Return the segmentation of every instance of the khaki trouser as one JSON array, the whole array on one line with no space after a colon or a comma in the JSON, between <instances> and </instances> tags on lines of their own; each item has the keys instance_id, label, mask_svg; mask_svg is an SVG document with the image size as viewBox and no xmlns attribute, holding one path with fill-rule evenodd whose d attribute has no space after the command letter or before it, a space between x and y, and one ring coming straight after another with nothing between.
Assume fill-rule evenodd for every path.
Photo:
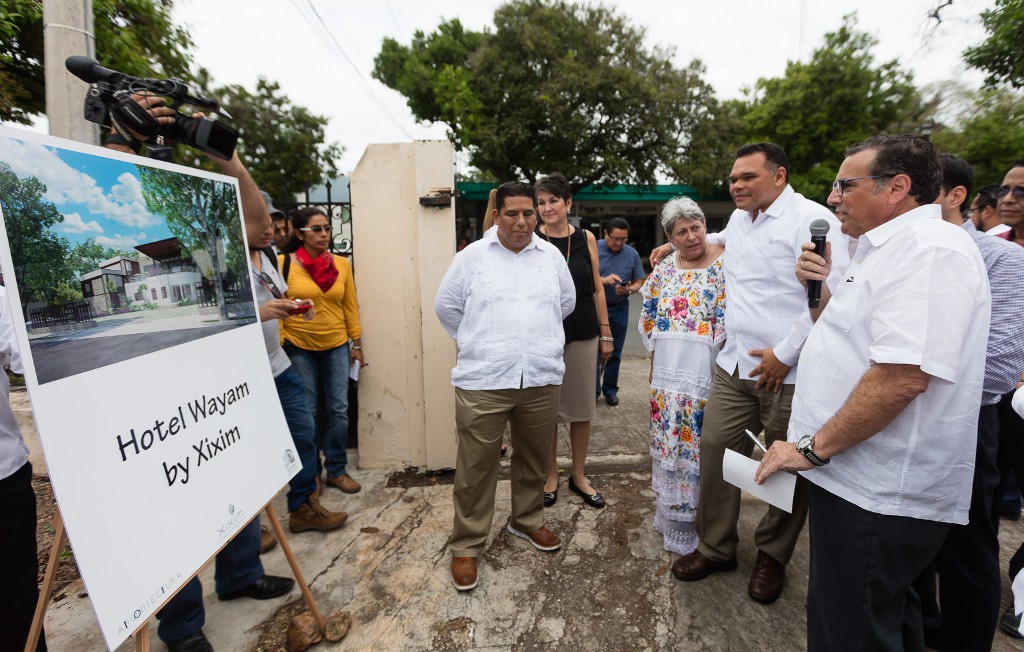
<instances>
[{"instance_id":1,"label":"khaki trouser","mask_svg":"<svg viewBox=\"0 0 1024 652\"><path fill-rule=\"evenodd\" d=\"M725 448L750 457L754 445L743 429L758 434L763 428L768 448L777 440L786 441L794 386L786 383L780 393L755 389L755 381L739 379L738 368L730 375L717 366L704 416L701 441L700 497L696 514L696 529L700 540L697 548L705 557L714 561L730 561L736 559L738 538L737 531L741 491L723 479L722 467ZM792 515L771 505L757 527L754 538L756 547L780 563L788 564L807 516L808 502L808 482L798 475Z\"/></svg>"},{"instance_id":2,"label":"khaki trouser","mask_svg":"<svg viewBox=\"0 0 1024 652\"><path fill-rule=\"evenodd\" d=\"M511 439L513 450L511 462L511 526L522 532L533 532L543 526L543 489L550 446L556 425L560 386L550 385L541 387L503 390L467 390L456 388L456 420L459 439L453 495L455 508L453 532L449 540L449 547L453 557L478 557L483 551L492 522L502 433L506 424L511 422Z\"/></svg>"}]
</instances>

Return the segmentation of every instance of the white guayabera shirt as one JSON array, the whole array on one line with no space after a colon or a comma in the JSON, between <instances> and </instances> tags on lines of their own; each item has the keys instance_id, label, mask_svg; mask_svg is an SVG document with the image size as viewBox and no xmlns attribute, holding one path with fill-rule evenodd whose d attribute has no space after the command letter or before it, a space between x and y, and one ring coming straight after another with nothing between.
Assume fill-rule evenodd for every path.
<instances>
[{"instance_id":1,"label":"white guayabera shirt","mask_svg":"<svg viewBox=\"0 0 1024 652\"><path fill-rule=\"evenodd\" d=\"M452 371L452 385L468 390L514 389L561 384L564 371L563 355L564 337L562 321L575 308L575 289L564 258L554 246L533 234L530 243L517 254L504 247L498 238L496 225L456 255L439 287L435 302L435 312L448 334L456 340L459 349L456 367Z\"/></svg>"},{"instance_id":2,"label":"white guayabera shirt","mask_svg":"<svg viewBox=\"0 0 1024 652\"><path fill-rule=\"evenodd\" d=\"M727 341L717 358L718 366L730 374L738 369L740 379L748 380L750 372L761 363L761 358L750 356L748 351L769 348L782 363L792 366L796 364L812 323L807 305L807 292L795 274L797 260L802 253L801 245L810 241L809 224L817 219L826 219L830 225L827 239L831 243L832 271L827 280L828 287L833 290L849 263L849 249L846 236L841 233L841 225L830 210L800 195L789 184L766 211L759 213L753 221L749 212L738 209L732 213L725 231L708 235L708 242L725 245L723 260L728 307L726 317ZM792 368L783 383L795 383L797 371Z\"/></svg>"},{"instance_id":3,"label":"white guayabera shirt","mask_svg":"<svg viewBox=\"0 0 1024 652\"><path fill-rule=\"evenodd\" d=\"M804 477L826 490L870 512L966 525L968 519L989 326L991 297L985 268L977 246L963 229L942 221L938 205L927 205L911 210L864 234L846 275L814 325L801 354L788 437L790 443L817 432L844 404L871 364L916 365L932 377L925 392L916 397L889 425L867 440L833 457L828 465L803 472Z\"/></svg>"}]
</instances>

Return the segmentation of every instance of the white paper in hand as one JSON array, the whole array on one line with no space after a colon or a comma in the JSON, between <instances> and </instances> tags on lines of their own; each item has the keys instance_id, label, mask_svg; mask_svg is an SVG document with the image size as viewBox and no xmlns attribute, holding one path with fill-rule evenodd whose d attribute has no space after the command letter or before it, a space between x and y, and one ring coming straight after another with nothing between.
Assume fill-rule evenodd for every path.
<instances>
[{"instance_id":1,"label":"white paper in hand","mask_svg":"<svg viewBox=\"0 0 1024 652\"><path fill-rule=\"evenodd\" d=\"M350 366L349 378L353 381L358 381L361 364L358 360L352 360Z\"/></svg>"},{"instance_id":2,"label":"white paper in hand","mask_svg":"<svg viewBox=\"0 0 1024 652\"><path fill-rule=\"evenodd\" d=\"M786 472L780 471L770 477L761 485L756 484L754 479L759 463L730 449L726 449L723 461L723 476L726 481L784 511L791 513L795 488L796 476Z\"/></svg>"}]
</instances>

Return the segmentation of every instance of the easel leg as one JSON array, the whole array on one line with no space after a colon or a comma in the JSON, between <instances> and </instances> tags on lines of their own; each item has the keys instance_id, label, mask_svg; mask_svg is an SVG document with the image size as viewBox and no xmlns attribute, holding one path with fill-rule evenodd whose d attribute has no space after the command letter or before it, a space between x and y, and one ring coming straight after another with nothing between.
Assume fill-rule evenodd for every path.
<instances>
[{"instance_id":1,"label":"easel leg","mask_svg":"<svg viewBox=\"0 0 1024 652\"><path fill-rule=\"evenodd\" d=\"M47 566L26 645L25 652L34 652L38 644L43 626L43 622L47 606L51 596L60 560L60 554L65 542L65 532L63 522L59 508L55 508L52 525L54 534Z\"/></svg>"},{"instance_id":2,"label":"easel leg","mask_svg":"<svg viewBox=\"0 0 1024 652\"><path fill-rule=\"evenodd\" d=\"M271 523L282 549L291 568L296 581L299 585L305 600L321 632L326 634L326 623L305 580L292 550L285 536L284 530L277 518L272 506L268 503L265 509L267 516Z\"/></svg>"},{"instance_id":3,"label":"easel leg","mask_svg":"<svg viewBox=\"0 0 1024 652\"><path fill-rule=\"evenodd\" d=\"M148 619L144 626L139 630L137 632L135 636L136 648L136 652L149 652L150 647L149 644L149 623Z\"/></svg>"}]
</instances>

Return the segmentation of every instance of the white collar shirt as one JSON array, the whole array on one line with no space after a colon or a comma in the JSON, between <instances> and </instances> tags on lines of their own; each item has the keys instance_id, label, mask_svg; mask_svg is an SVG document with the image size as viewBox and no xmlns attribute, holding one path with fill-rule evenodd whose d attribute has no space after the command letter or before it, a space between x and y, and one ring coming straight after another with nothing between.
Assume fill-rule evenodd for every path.
<instances>
[{"instance_id":1,"label":"white collar shirt","mask_svg":"<svg viewBox=\"0 0 1024 652\"><path fill-rule=\"evenodd\" d=\"M17 422L9 401L9 378L0 370L0 427L0 480L9 477L28 462L28 451L25 445ZM20 374L24 372L21 355L17 344L7 290L0 285L0 363L9 360L12 371Z\"/></svg>"},{"instance_id":2,"label":"white collar shirt","mask_svg":"<svg viewBox=\"0 0 1024 652\"><path fill-rule=\"evenodd\" d=\"M831 244L832 270L827 282L830 289L834 288L850 263L848 238L842 234L840 223L829 209L802 196L788 185L767 211L759 212L753 220L750 212L738 209L733 212L725 229L708 240L725 245L724 264L727 303L726 324L727 341L717 358L718 365L731 375L738 367L740 379L748 380L751 371L761 363L761 358L749 355L749 351L771 348L780 361L792 367L783 382L789 384L795 383L797 360L812 323L807 304L807 292L795 275L797 260L802 253L801 245L810 241L809 223L817 219L826 219L830 226L827 238Z\"/></svg>"},{"instance_id":3,"label":"white collar shirt","mask_svg":"<svg viewBox=\"0 0 1024 652\"><path fill-rule=\"evenodd\" d=\"M441 283L435 301L435 311L441 323L458 345L457 365L452 372L452 385L467 390L495 390L560 385L564 374L563 350L564 336L562 321L575 308L575 289L564 258L554 246L533 234L530 243L517 254L503 246L497 236L497 227L491 227L480 240L472 243L456 255Z\"/></svg>"},{"instance_id":4,"label":"white collar shirt","mask_svg":"<svg viewBox=\"0 0 1024 652\"><path fill-rule=\"evenodd\" d=\"M802 473L810 481L845 500L874 513L961 524L966 524L971 496L979 410L982 392L991 301L985 267L977 246L963 229L943 221L937 204L915 208L875 228L862 236L849 270L812 329L802 352L788 435L792 443L804 435L813 435L843 406L865 372L874 364L916 365L931 376L926 391L916 397L890 424L868 439L831 458L830 464Z\"/></svg>"},{"instance_id":5,"label":"white collar shirt","mask_svg":"<svg viewBox=\"0 0 1024 652\"><path fill-rule=\"evenodd\" d=\"M1008 232L1012 228L1004 224L999 224L985 231L985 233L993 236L1002 234Z\"/></svg>"}]
</instances>

